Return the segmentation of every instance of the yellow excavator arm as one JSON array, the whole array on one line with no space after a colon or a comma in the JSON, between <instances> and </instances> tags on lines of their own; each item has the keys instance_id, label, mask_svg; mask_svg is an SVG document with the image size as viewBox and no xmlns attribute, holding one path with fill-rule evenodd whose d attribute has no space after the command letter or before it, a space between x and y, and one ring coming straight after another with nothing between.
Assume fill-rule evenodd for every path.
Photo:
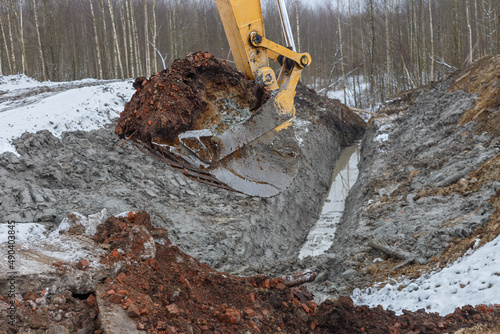
<instances>
[{"instance_id":1,"label":"yellow excavator arm","mask_svg":"<svg viewBox=\"0 0 500 334\"><path fill-rule=\"evenodd\" d=\"M282 90L283 98L292 99L291 103L284 103L293 107L293 101L296 86L299 80L302 69L311 63L311 56L307 53L296 53L284 0L277 0L284 33L288 48L268 40L265 36L265 32L261 4L260 0L216 0L219 12L237 69L245 73L251 78L267 86L271 90ZM269 66L269 58L279 61L283 64L277 80L275 73ZM282 111L293 115L294 110Z\"/></svg>"}]
</instances>

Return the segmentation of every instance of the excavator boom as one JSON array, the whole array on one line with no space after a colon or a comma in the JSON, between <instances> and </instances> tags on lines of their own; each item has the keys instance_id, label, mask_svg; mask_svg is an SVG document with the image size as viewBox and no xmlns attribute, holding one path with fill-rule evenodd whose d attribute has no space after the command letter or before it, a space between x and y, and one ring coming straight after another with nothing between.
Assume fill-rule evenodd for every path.
<instances>
[{"instance_id":1,"label":"excavator boom","mask_svg":"<svg viewBox=\"0 0 500 334\"><path fill-rule=\"evenodd\" d=\"M254 114L246 121L234 125L222 133L214 133L210 128L187 131L178 136L181 149L177 148L176 153L180 155L193 166L199 166L232 189L252 195L264 197L274 196L287 189L293 181L298 171L300 152L292 127L295 110L294 103L295 91L302 69L312 63L309 53L296 53L285 5L283 0L278 0L287 46L283 46L266 39L260 0L216 0L216 2L237 69L271 90L271 98ZM269 59L277 60L282 65L278 77L269 66Z\"/></svg>"}]
</instances>

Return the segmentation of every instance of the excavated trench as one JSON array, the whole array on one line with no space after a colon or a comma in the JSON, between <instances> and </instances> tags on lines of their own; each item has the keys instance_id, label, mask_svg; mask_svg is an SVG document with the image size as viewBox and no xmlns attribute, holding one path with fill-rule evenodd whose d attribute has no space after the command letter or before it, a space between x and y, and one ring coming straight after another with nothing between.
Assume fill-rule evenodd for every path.
<instances>
[{"instance_id":1,"label":"excavated trench","mask_svg":"<svg viewBox=\"0 0 500 334\"><path fill-rule=\"evenodd\" d=\"M208 186L194 181L161 161L137 149L132 140L124 141L113 134L113 129L109 128L88 132L67 132L59 140L46 131L25 135L14 141L20 157L4 153L0 158L1 194L2 198L0 217L3 221L36 222L54 229L69 211L87 215L105 209L111 214L131 210L146 210L151 214L154 225L169 229L171 240L189 254L219 269L234 272L257 272L259 267L268 266L289 257L296 257L311 227L315 224L331 181L331 170L341 150L363 134L365 125L362 120L339 102L320 97L313 91L300 85L295 100L297 114L294 130L301 149L301 166L295 181L287 191L275 197L262 199ZM264 102L266 93L257 87L253 88L246 78L237 72L228 73L228 67L206 53L198 53L180 61L167 73L155 75L143 86L144 80L135 81L138 91L124 112L138 115L143 128L155 128L168 104L186 123L189 118L189 103L196 100L193 94L217 102L217 95L205 96L202 87L211 81L242 94L240 100L251 111ZM128 138L136 129L119 120L115 130ZM168 77L180 81L179 72L186 76L185 83L176 82L175 87L168 87L157 79ZM161 99L156 91L161 85L170 99ZM138 109L136 103L149 97L158 96ZM156 134L148 131L143 139L154 138Z\"/></svg>"}]
</instances>

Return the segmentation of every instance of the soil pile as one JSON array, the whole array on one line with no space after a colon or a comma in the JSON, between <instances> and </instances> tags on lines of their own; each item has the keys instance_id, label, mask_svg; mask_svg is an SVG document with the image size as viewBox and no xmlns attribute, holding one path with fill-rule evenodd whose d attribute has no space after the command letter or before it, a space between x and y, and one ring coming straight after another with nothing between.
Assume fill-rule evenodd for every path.
<instances>
[{"instance_id":1,"label":"soil pile","mask_svg":"<svg viewBox=\"0 0 500 334\"><path fill-rule=\"evenodd\" d=\"M105 250L100 262L104 267L121 269L112 272L103 280L95 279L88 293L80 294L70 293L71 286L60 287L67 290L55 294L44 290L23 292L23 298L17 305L17 320L15 326L3 327L3 332L14 333L32 331L38 333L58 333L65 330L81 333L134 333L138 330L153 333L376 333L449 333L460 328L487 323L490 327L499 323L500 307L466 306L445 317L423 312L406 312L401 316L397 316L391 311L363 306L354 306L350 298L344 297L318 305L312 301L312 294L300 284L314 278L313 274L304 273L286 277L272 278L264 276L238 277L220 272L184 253L171 243L166 230L152 226L148 213L141 211L120 217L111 216L102 224L97 227L97 233L93 236L94 247ZM76 263L68 264L54 263L59 266L70 265L85 271L93 269L87 260L83 259ZM67 233L79 238L87 238L75 224ZM8 323L7 312L0 312L1 323ZM5 296L0 298L4 311L10 300Z\"/></svg>"},{"instance_id":2,"label":"soil pile","mask_svg":"<svg viewBox=\"0 0 500 334\"><path fill-rule=\"evenodd\" d=\"M189 54L183 59L176 60L169 69L155 74L148 79L144 78L137 78L134 85L137 90L121 114L114 132L122 138L133 136L134 139L147 143L153 141L157 143L173 143L177 139L177 135L188 130L196 130L208 128L223 122L224 128L237 121L245 120L258 110L269 98L269 91L262 85L258 85L240 72L236 71L227 65L225 61L219 61L207 51Z\"/></svg>"},{"instance_id":3,"label":"soil pile","mask_svg":"<svg viewBox=\"0 0 500 334\"><path fill-rule=\"evenodd\" d=\"M342 149L363 135L365 127L363 120L337 101L321 97L312 90L299 85L295 98L296 116L293 129L301 150L300 168L294 182L286 192L269 199L256 198L199 183L172 169L162 161L140 151L132 143L133 138L125 143L113 133L114 126L90 132L66 132L58 139L45 130L34 134L27 133L13 142L20 157L9 153L0 155L0 217L1 221L40 222L51 229L59 225L68 212L78 212L87 215L106 209L109 213L117 214L126 211L148 210L157 226L168 229L173 242L190 255L220 270L250 275L256 273L260 264L268 265L296 256L311 227L315 224L331 181L333 166ZM212 62L211 58L202 57L197 62ZM142 87L141 93L147 94Z\"/></svg>"}]
</instances>

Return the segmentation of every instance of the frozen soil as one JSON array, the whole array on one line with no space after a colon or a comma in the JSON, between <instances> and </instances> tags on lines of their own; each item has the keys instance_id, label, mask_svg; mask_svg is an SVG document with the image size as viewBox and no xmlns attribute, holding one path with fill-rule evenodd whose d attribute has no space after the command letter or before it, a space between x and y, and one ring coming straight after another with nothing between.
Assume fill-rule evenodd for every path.
<instances>
[{"instance_id":1,"label":"frozen soil","mask_svg":"<svg viewBox=\"0 0 500 334\"><path fill-rule=\"evenodd\" d=\"M397 316L391 311L354 305L348 296L353 288L361 288L386 279L403 275L416 277L463 254L477 241L485 243L500 234L498 182L500 167L498 136L498 101L500 56L484 59L443 81L403 94L383 107L380 114L370 122L362 143L359 179L351 191L332 247L322 256L298 260L297 256L310 228L314 225L329 186L333 165L342 148L361 136L364 130L363 122L338 101L323 99L305 87L299 87L296 96L297 118L294 127L302 152L302 165L296 180L286 192L269 199L256 198L197 183L113 135L113 126L90 132L69 132L58 139L46 131L24 135L14 142L20 157L7 153L0 156L0 217L1 221L38 222L53 230L68 212L76 211L87 215L103 209L111 213L136 211L125 216L108 218L92 239L79 234L78 226L70 231L79 240L87 240L101 257L98 275L94 275L94 265L84 261L53 264L59 279L78 270L88 274L84 287L66 286L47 292L40 288L54 276L29 278L18 293L19 327L9 330L59 333L68 328L73 332L134 333L138 330L172 333L270 333L275 332L298 333L494 333L499 331L499 306L466 306L444 317L422 310ZM288 286L282 275L300 272L310 268L318 275L314 282L304 284L318 296L322 294L333 298L319 305L304 287ZM7 293L6 277L1 277L0 295ZM2 296L1 316L6 317L7 299Z\"/></svg>"},{"instance_id":2,"label":"frozen soil","mask_svg":"<svg viewBox=\"0 0 500 334\"><path fill-rule=\"evenodd\" d=\"M131 141L125 142L113 134L113 126L90 132L67 132L59 140L47 131L24 135L14 141L19 157L9 153L0 156L0 217L1 221L40 222L53 229L70 212L78 212L87 215L106 208L109 213L146 209L152 215L154 223L169 230L171 240L189 254L219 269L235 272L261 264L270 264L288 257L295 257L310 228L318 218L323 199L327 193L334 163L343 148L362 136L366 125L359 117L337 101L322 98L306 87L299 87L296 96L297 119L294 127L302 152L301 166L295 182L284 194L268 199L256 198L200 184L173 170L167 165L137 149Z\"/></svg>"},{"instance_id":3,"label":"frozen soil","mask_svg":"<svg viewBox=\"0 0 500 334\"><path fill-rule=\"evenodd\" d=\"M403 276L415 278L430 270L445 266L475 245L489 242L500 234L500 201L499 190L500 180L499 101L500 83L498 75L500 56L483 58L463 71L455 73L445 80L402 94L381 107L379 114L370 121L362 146L359 176L346 201L346 207L336 233L334 244L324 255L299 262L294 260L272 269L276 271L309 268L319 272L318 279L309 286L316 292L332 298L351 293L353 289L370 286L375 282Z\"/></svg>"},{"instance_id":4,"label":"frozen soil","mask_svg":"<svg viewBox=\"0 0 500 334\"><path fill-rule=\"evenodd\" d=\"M198 52L187 55L184 59L177 59L169 69L156 73L148 79L144 78L137 78L134 84L136 92L125 106L125 110L121 113L114 132L122 138L130 138L149 144L153 141L157 143L172 143L176 141L179 134L188 130L196 130L209 128L220 123L227 127L233 121L229 116L238 110L238 121L244 120L257 111L270 97L270 93L263 85L259 85L246 77L243 73L236 71L227 65L225 61L220 61L208 52Z\"/></svg>"},{"instance_id":5,"label":"frozen soil","mask_svg":"<svg viewBox=\"0 0 500 334\"><path fill-rule=\"evenodd\" d=\"M161 333L357 333L449 333L461 328L475 328L461 333L473 333L476 329L484 333L496 330L491 325L500 314L500 305L494 306L464 307L445 317L423 312L408 312L396 317L392 311L364 306L354 306L350 297L342 297L335 301L327 301L318 306L312 299L313 295L300 285L304 273L286 277L270 278L265 276L239 277L217 271L183 252L169 240L167 230L153 227L149 216L144 210L117 217L111 216L97 227L97 232L91 237L82 232L87 229L72 217L69 229L61 234L90 244L101 253L101 260L96 264L83 259L75 263L54 263L62 275L67 275L73 270L92 273L96 267L107 268L109 276L98 279L88 278L94 283L87 290L76 293L62 283L59 292L35 289L25 291L17 303L17 320L15 325L3 325L0 333L136 333L140 332ZM9 301L6 297L0 297L0 309L6 309ZM2 323L7 324L6 312L0 312Z\"/></svg>"}]
</instances>

